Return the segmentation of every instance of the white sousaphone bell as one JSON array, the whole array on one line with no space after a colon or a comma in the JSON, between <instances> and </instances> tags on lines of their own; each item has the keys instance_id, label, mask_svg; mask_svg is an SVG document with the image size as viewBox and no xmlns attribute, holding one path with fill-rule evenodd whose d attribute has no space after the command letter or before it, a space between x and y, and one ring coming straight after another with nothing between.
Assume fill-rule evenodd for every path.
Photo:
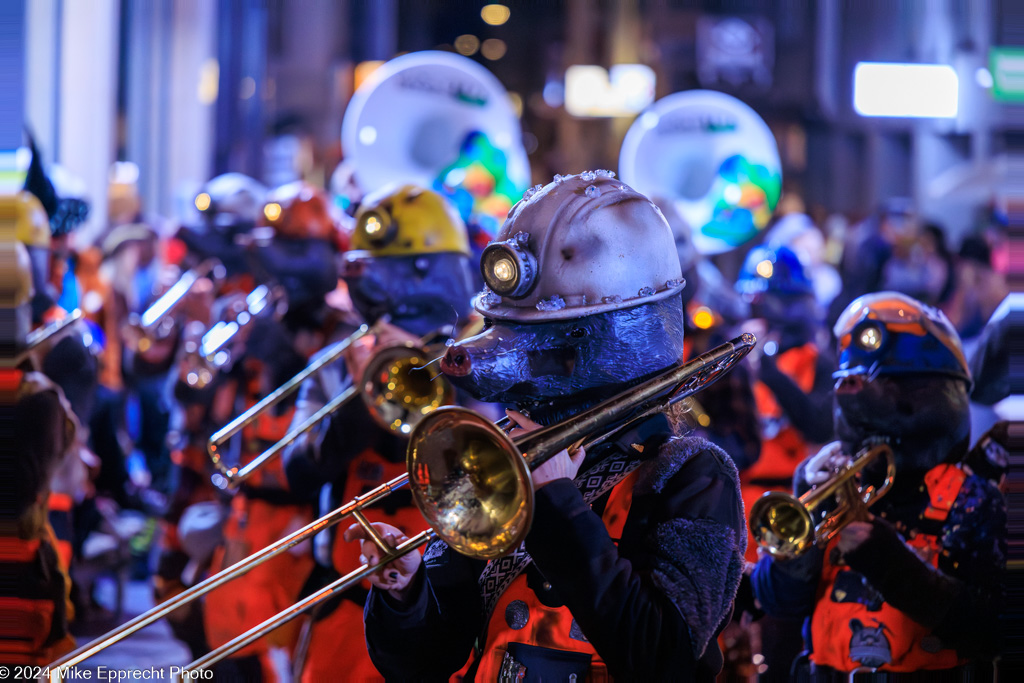
<instances>
[{"instance_id":1,"label":"white sousaphone bell","mask_svg":"<svg viewBox=\"0 0 1024 683\"><path fill-rule=\"evenodd\" d=\"M715 91L695 90L672 94L656 102L638 116L626 134L620 153L619 176L629 185L647 196L669 200L691 227L694 246L703 254L723 253L740 246L757 235L767 225L781 193L781 166L776 142L768 126L753 109L732 96Z\"/></svg>"},{"instance_id":2,"label":"white sousaphone bell","mask_svg":"<svg viewBox=\"0 0 1024 683\"><path fill-rule=\"evenodd\" d=\"M506 155L508 178L519 187L527 187L530 181L529 162L521 139L520 124L503 86L491 72L471 59L449 52L423 51L397 57L378 68L356 91L345 113L342 126L342 141L346 156L354 164L356 179L363 190L369 192L392 183L409 183L430 187L440 172L458 157L462 143L471 132L481 132Z\"/></svg>"}]
</instances>

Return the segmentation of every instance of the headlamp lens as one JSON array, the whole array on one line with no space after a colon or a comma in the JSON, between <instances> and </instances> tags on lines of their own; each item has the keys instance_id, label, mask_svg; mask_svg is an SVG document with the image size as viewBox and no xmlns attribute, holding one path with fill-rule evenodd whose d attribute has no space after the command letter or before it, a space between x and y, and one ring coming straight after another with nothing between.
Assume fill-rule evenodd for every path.
<instances>
[{"instance_id":1,"label":"headlamp lens","mask_svg":"<svg viewBox=\"0 0 1024 683\"><path fill-rule=\"evenodd\" d=\"M516 270L515 266L511 260L507 258L501 258L495 262L492 271L495 277L502 282L510 282L516 275Z\"/></svg>"},{"instance_id":2,"label":"headlamp lens","mask_svg":"<svg viewBox=\"0 0 1024 683\"><path fill-rule=\"evenodd\" d=\"M878 327L869 325L863 328L857 335L857 344L863 349L869 351L875 351L879 349L882 343L882 334Z\"/></svg>"},{"instance_id":3,"label":"headlamp lens","mask_svg":"<svg viewBox=\"0 0 1024 683\"><path fill-rule=\"evenodd\" d=\"M481 272L488 287L496 294L516 299L525 296L535 284L536 262L528 250L514 240L509 240L504 242L492 243L484 250L481 261Z\"/></svg>"}]
</instances>

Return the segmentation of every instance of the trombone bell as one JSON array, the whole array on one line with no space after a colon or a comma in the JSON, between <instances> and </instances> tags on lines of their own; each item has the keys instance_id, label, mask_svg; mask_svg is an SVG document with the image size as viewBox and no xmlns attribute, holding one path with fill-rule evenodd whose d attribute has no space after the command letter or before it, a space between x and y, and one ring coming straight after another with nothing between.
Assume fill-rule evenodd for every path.
<instances>
[{"instance_id":1,"label":"trombone bell","mask_svg":"<svg viewBox=\"0 0 1024 683\"><path fill-rule=\"evenodd\" d=\"M501 557L524 537L530 526L533 510L533 486L529 467L508 435L484 417L468 409L457 407L439 408L428 421L422 422L409 446L407 460L415 503L433 527L450 547L465 555L486 559Z\"/></svg>"},{"instance_id":2,"label":"trombone bell","mask_svg":"<svg viewBox=\"0 0 1024 683\"><path fill-rule=\"evenodd\" d=\"M450 382L443 377L439 369L426 358L425 349L412 343L405 343L384 347L374 354L364 371L362 395L371 414L380 425L396 434L408 435L424 416L442 406L450 404L454 401L454 389Z\"/></svg>"}]
</instances>

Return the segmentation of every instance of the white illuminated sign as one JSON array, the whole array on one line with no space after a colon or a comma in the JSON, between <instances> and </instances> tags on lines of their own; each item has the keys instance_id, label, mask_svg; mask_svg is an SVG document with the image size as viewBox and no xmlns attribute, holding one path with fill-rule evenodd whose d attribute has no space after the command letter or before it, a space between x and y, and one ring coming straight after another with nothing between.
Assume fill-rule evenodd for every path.
<instances>
[{"instance_id":1,"label":"white illuminated sign","mask_svg":"<svg viewBox=\"0 0 1024 683\"><path fill-rule=\"evenodd\" d=\"M638 64L616 64L606 71L602 66L588 65L573 65L566 70L564 99L567 112L573 116L588 117L611 117L636 115L654 101L656 76L649 66Z\"/></svg>"},{"instance_id":2,"label":"white illuminated sign","mask_svg":"<svg viewBox=\"0 0 1024 683\"><path fill-rule=\"evenodd\" d=\"M854 107L858 114L869 117L956 118L958 111L958 78L954 69L947 65L861 62L856 65L854 73Z\"/></svg>"}]
</instances>

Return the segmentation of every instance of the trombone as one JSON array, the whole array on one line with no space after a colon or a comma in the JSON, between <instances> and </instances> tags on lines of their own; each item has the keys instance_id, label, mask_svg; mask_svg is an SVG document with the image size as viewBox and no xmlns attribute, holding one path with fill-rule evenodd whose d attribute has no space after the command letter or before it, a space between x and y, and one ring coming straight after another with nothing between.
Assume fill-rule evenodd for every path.
<instances>
[{"instance_id":1,"label":"trombone","mask_svg":"<svg viewBox=\"0 0 1024 683\"><path fill-rule=\"evenodd\" d=\"M407 453L408 472L381 487L394 490L410 482L415 503L431 526L392 549L362 514L360 505L351 513L383 555L377 565L363 565L183 668L183 674L213 665L353 585L375 571L438 537L459 552L480 559L498 558L517 546L528 533L533 511L533 488L530 472L567 447L578 444L586 448L600 442L621 429L694 394L726 373L754 347L754 336L746 333L689 362L671 367L643 384L629 389L561 423L511 439L502 428L476 412L455 406L442 407L426 416L413 431ZM467 529L473 532L467 543Z\"/></svg>"},{"instance_id":2,"label":"trombone","mask_svg":"<svg viewBox=\"0 0 1024 683\"><path fill-rule=\"evenodd\" d=\"M200 279L212 274L214 281L223 279L226 273L225 269L219 260L212 258L205 260L195 267L187 271L162 295L140 315L135 313L130 315L123 334L128 346L136 351L145 352L155 343L169 337L176 325L172 315Z\"/></svg>"},{"instance_id":3,"label":"trombone","mask_svg":"<svg viewBox=\"0 0 1024 683\"><path fill-rule=\"evenodd\" d=\"M26 335L24 347L16 348L15 358L11 359L5 359L1 365L14 367L28 358L44 343L56 340L76 323L84 318L81 309L76 308L63 318L33 330Z\"/></svg>"},{"instance_id":4,"label":"trombone","mask_svg":"<svg viewBox=\"0 0 1024 683\"><path fill-rule=\"evenodd\" d=\"M895 476L895 462L892 450L887 444L880 444L863 450L847 463L836 469L829 479L798 497L781 491L766 492L751 507L749 525L755 541L771 555L784 559L791 559L803 554L814 544L824 546L843 528L851 522L865 519L867 510L891 489ZM886 475L880 487L858 484L856 480L866 467L881 458L886 460ZM823 503L834 498L838 505L831 511L823 509Z\"/></svg>"},{"instance_id":5,"label":"trombone","mask_svg":"<svg viewBox=\"0 0 1024 683\"><path fill-rule=\"evenodd\" d=\"M219 371L231 364L234 359L232 346L242 332L260 316L276 313L285 303L284 289L276 286L259 285L246 296L244 307L237 311L235 319L230 321L220 320L205 333L200 342L186 342L186 349L188 368L186 372L186 382L193 388L202 389L210 383Z\"/></svg>"},{"instance_id":6,"label":"trombone","mask_svg":"<svg viewBox=\"0 0 1024 683\"><path fill-rule=\"evenodd\" d=\"M370 358L359 382L355 382L243 467L230 467L224 464L221 449L229 439L297 390L304 381L338 359L354 343L375 330L376 322L373 328L364 324L345 340L337 344L267 396L211 436L207 444L208 454L217 472L214 476L214 484L223 489L238 487L300 436L345 405L357 394L361 396L375 421L382 427L396 434L409 434L424 415L454 400L454 389L438 370L428 365L425 338L418 344L403 343L384 346ZM385 315L379 322L388 322Z\"/></svg>"},{"instance_id":7,"label":"trombone","mask_svg":"<svg viewBox=\"0 0 1024 683\"><path fill-rule=\"evenodd\" d=\"M468 525L459 520L468 514L477 523L475 510L497 504L509 513L500 515L492 543L485 543L480 533L470 551L480 558L498 557L525 537L532 515L532 483L528 472L573 443L595 444L635 420L645 417L693 394L721 377L749 352L755 342L753 335L745 334L685 364L678 365L562 423L511 439L500 428L473 411L451 407L440 408L428 415L413 429L407 459L410 471L353 500L121 626L48 665L54 671L66 670L283 552L350 517L364 529L369 539L382 551L379 565L365 564L186 667L181 674L210 666L360 581L387 564L437 538L457 540ZM391 548L363 514L363 510L411 482L425 489L414 492L414 499L432 527ZM454 443L469 449L453 455L460 463L453 467L447 456ZM431 505L430 500L447 498L454 505ZM446 472L431 473L429 469L437 461Z\"/></svg>"}]
</instances>

